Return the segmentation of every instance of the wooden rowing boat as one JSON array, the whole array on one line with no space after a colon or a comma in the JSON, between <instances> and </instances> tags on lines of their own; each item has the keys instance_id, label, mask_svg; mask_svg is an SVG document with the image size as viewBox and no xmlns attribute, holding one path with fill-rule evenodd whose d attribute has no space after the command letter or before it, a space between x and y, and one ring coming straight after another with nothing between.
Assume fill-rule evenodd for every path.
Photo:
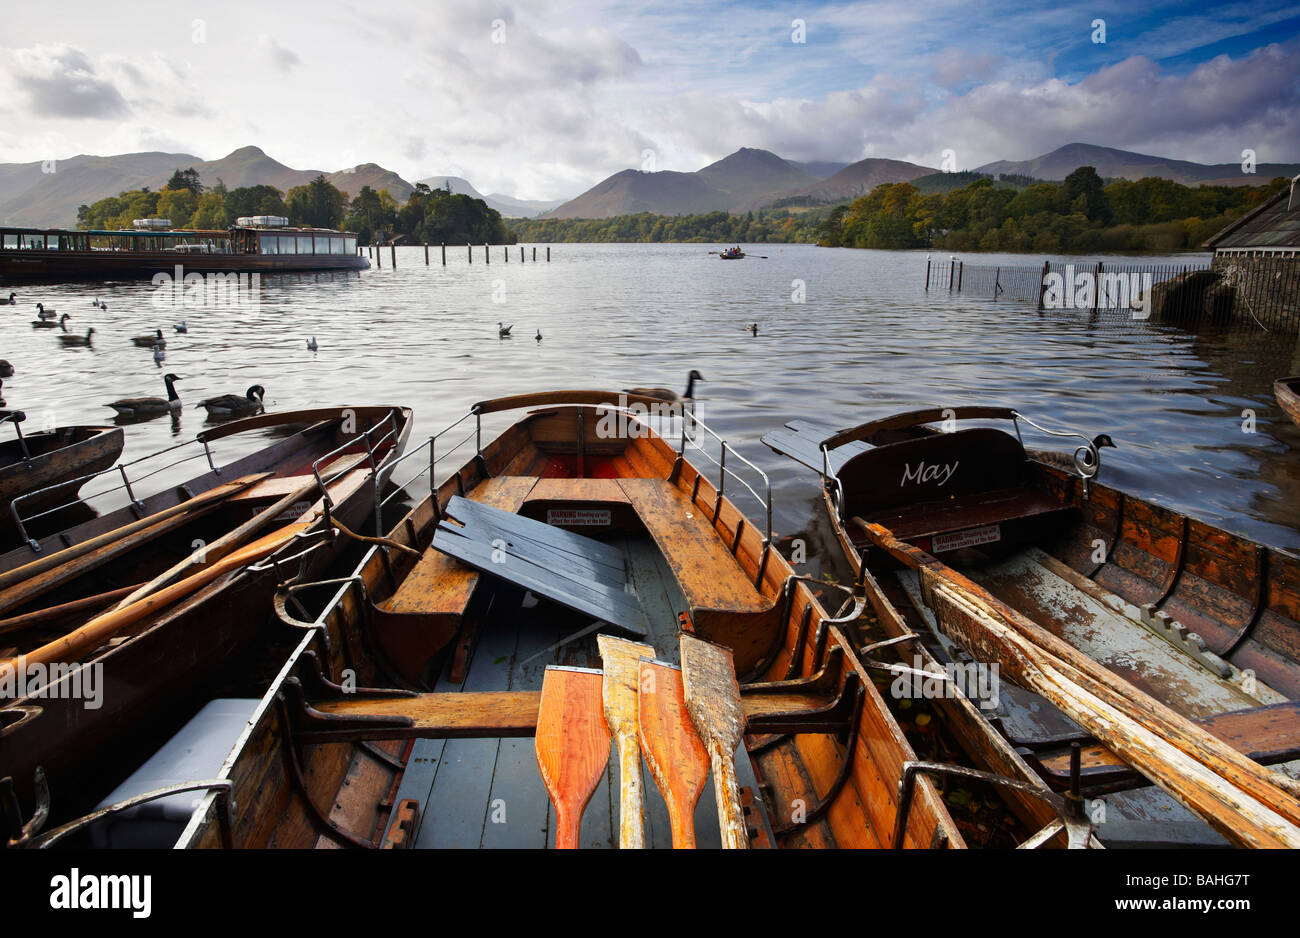
<instances>
[{"instance_id":1,"label":"wooden rowing boat","mask_svg":"<svg viewBox=\"0 0 1300 938\"><path fill-rule=\"evenodd\" d=\"M400 455L409 432L410 410L393 407L321 408L259 416L203 431L194 443L158 455L174 467L195 455L216 466L181 485L170 486L131 505L16 549L0 558L0 698L0 738L0 779L8 778L29 811L42 774L56 817L74 817L95 802L94 785L134 765L140 746L173 724L177 712L242 653L267 625L275 586L294 571L322 571L353 542L338 534L337 525L359 532L371 521L377 505L377 471ZM18 683L19 675L37 675L37 666L60 677L44 689ZM168 468L137 461L134 471L142 478ZM218 466L215 453L249 451L248 455Z\"/></svg>"},{"instance_id":2,"label":"wooden rowing boat","mask_svg":"<svg viewBox=\"0 0 1300 938\"><path fill-rule=\"evenodd\" d=\"M1300 426L1300 376L1281 378L1274 382L1274 395L1279 405L1292 421Z\"/></svg>"},{"instance_id":3,"label":"wooden rowing boat","mask_svg":"<svg viewBox=\"0 0 1300 938\"><path fill-rule=\"evenodd\" d=\"M182 825L178 845L188 847L422 846L545 847L557 834L547 787L568 806L566 845L580 824L579 844L671 846L673 830L659 785L673 783L672 753L681 751L647 714L672 710L691 723L682 680L636 680L641 704L615 724L622 736L664 743L666 775L620 797L640 772L591 753L592 721L601 719L602 695L591 688L581 714L549 710L546 738L535 741L547 667L601 669L597 631L638 637L671 677L677 666L682 629L725 647L734 661L746 721L735 774L751 846L819 847L963 847L963 839L929 778L917 780L905 825L896 833L901 770L917 759L840 628L858 609L835 621L772 545L765 522L748 519L725 494L740 484L708 477L641 419L634 408L663 407L663 401L623 398L590 390L533 394L481 403L468 416L477 421L520 408L532 410L472 455L368 552L349 578L287 584L275 604L295 643L276 676L240 690L249 711L231 724L219 749L230 754L204 769L210 791ZM706 847L724 842L715 797L698 798L693 825L678 819ZM586 771L563 772L556 752L571 745L583 765L600 769L594 798ZM695 727L677 727L698 742L702 786L708 784L709 757ZM719 774L728 772L720 734L707 728ZM446 443L437 436L407 457L432 459ZM568 718L585 727L571 739L553 729ZM696 420L691 440L720 443ZM726 679L694 686L692 696L725 687ZM725 464L738 473L744 461L729 448ZM645 830L629 831L637 823L644 800ZM635 806L623 825L618 805Z\"/></svg>"},{"instance_id":4,"label":"wooden rowing boat","mask_svg":"<svg viewBox=\"0 0 1300 938\"><path fill-rule=\"evenodd\" d=\"M764 436L764 443L819 472L827 515L888 639L911 635L901 660L924 670L996 662L1017 688L1002 684L998 707L972 710L941 700L946 722L976 763L1002 762L1001 773L1024 779L1026 764L1056 788L1068 783L1071 742L1083 745L1079 776L1083 797L1106 795L1105 820L1097 835L1116 844L1266 844L1295 838L1296 787L1283 772L1264 769L1300 755L1300 559L1098 483L1099 450L1110 438L1082 438L1073 458L1025 450L1018 436L1024 416L1003 408L972 407L898 414L839 431L801 420ZM970 422L1014 421L1017 434ZM1183 786L1178 776L1202 780Z\"/></svg>"},{"instance_id":5,"label":"wooden rowing boat","mask_svg":"<svg viewBox=\"0 0 1300 938\"><path fill-rule=\"evenodd\" d=\"M23 508L30 513L41 512L53 506L75 499L82 484L93 475L112 466L121 454L124 441L122 428L102 426L76 426L56 428L51 431L23 434L22 425L26 418L20 410L0 415L0 423L12 423L16 438L0 443L0 539L11 540L17 530L10 510L14 499L24 495Z\"/></svg>"}]
</instances>

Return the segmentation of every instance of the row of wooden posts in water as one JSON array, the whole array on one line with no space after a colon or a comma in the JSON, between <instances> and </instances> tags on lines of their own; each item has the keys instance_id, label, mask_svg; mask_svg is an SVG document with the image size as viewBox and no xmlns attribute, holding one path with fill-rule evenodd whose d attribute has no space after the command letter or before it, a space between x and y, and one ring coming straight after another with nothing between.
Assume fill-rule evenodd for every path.
<instances>
[{"instance_id":1,"label":"row of wooden posts in water","mask_svg":"<svg viewBox=\"0 0 1300 938\"><path fill-rule=\"evenodd\" d=\"M372 245L365 248L369 257L375 261L378 268L382 268L382 245L376 246ZM396 244L390 244L390 261L392 268L396 269ZM447 245L443 242L440 246L442 267L447 265ZM484 264L490 264L490 245L483 244ZM423 244L425 264L430 266L430 244ZM504 262L509 263L510 245L502 245ZM474 245L467 244L467 260L472 265ZM526 258L524 245L519 245L519 262L524 263ZM538 262L537 246L532 246L532 262ZM550 263L550 247L548 244L545 248L545 261ZM358 246L358 255L364 248Z\"/></svg>"}]
</instances>

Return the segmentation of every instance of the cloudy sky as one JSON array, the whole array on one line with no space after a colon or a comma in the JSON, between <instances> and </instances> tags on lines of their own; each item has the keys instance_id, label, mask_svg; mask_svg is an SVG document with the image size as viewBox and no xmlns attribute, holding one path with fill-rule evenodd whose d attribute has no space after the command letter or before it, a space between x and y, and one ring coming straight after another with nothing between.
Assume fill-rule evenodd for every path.
<instances>
[{"instance_id":1,"label":"cloudy sky","mask_svg":"<svg viewBox=\"0 0 1300 938\"><path fill-rule=\"evenodd\" d=\"M960 169L997 159L1026 159L1076 140L1203 162L1237 162L1248 147L1263 161L1300 161L1300 5L1264 0L1207 4L1097 0L1037 4L895 0L878 3L730 3L387 0L372 4L326 0L47 2L6 3L0 45L0 163L161 149L213 159L252 143L292 167L332 170L373 160L412 180L438 174L465 175L479 190L535 198L567 198L625 167L693 170L742 146L765 147L790 158L850 161L879 155L937 166L950 148Z\"/></svg>"}]
</instances>

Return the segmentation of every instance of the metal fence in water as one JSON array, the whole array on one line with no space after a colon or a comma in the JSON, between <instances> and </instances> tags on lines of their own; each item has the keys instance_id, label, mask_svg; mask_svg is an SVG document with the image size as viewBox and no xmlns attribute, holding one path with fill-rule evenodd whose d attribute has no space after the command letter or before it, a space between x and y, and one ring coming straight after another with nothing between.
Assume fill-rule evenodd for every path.
<instances>
[{"instance_id":1,"label":"metal fence in water","mask_svg":"<svg viewBox=\"0 0 1300 938\"><path fill-rule=\"evenodd\" d=\"M1044 262L1040 267L974 264L957 259L927 262L924 285L927 292L947 291L999 299L1033 302L1039 310L1083 311L1097 317L1130 320L1146 320L1154 310L1159 321L1193 323L1205 322L1271 331L1300 331L1300 266L1294 258L1248 257L1238 261L1229 256L1220 258L1211 276L1209 261L1199 260L1186 264L1109 264L1103 261Z\"/></svg>"}]
</instances>

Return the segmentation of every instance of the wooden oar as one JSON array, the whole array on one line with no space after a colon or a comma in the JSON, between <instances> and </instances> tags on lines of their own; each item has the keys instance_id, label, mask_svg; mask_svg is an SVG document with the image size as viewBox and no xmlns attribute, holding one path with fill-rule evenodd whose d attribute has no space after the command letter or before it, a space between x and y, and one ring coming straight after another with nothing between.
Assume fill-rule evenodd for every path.
<instances>
[{"instance_id":1,"label":"wooden oar","mask_svg":"<svg viewBox=\"0 0 1300 938\"><path fill-rule=\"evenodd\" d=\"M216 487L178 504L0 574L0 611L20 606L69 579L217 509L222 501L267 478L270 473L258 473Z\"/></svg>"},{"instance_id":2,"label":"wooden oar","mask_svg":"<svg viewBox=\"0 0 1300 938\"><path fill-rule=\"evenodd\" d=\"M205 547L202 552L202 562L192 554L142 586L119 603L115 609L123 609L177 579L191 573L194 569L215 563L275 521L280 514L305 498L318 487L314 476L308 476L308 481L257 514L251 519ZM365 454L360 454L349 460L342 458L330 466L331 478L324 480L328 484L349 471L366 458Z\"/></svg>"},{"instance_id":3,"label":"wooden oar","mask_svg":"<svg viewBox=\"0 0 1300 938\"><path fill-rule=\"evenodd\" d=\"M712 766L716 801L723 845L727 849L749 849L749 843L740 791L736 776L734 755L743 733L745 718L731 650L684 633L679 637L686 708L707 747Z\"/></svg>"},{"instance_id":4,"label":"wooden oar","mask_svg":"<svg viewBox=\"0 0 1300 938\"><path fill-rule=\"evenodd\" d=\"M709 760L706 748L692 723L684 702L681 672L672 666L642 659L640 663L638 686L638 719L641 747L668 808L674 849L690 849L695 847L694 810L709 776Z\"/></svg>"},{"instance_id":5,"label":"wooden oar","mask_svg":"<svg viewBox=\"0 0 1300 938\"><path fill-rule=\"evenodd\" d=\"M37 610L22 615L0 620L0 634L18 631L75 613L95 610L117 601L139 588L140 584L134 585Z\"/></svg>"},{"instance_id":6,"label":"wooden oar","mask_svg":"<svg viewBox=\"0 0 1300 938\"><path fill-rule=\"evenodd\" d=\"M644 847L644 820L638 714L638 681L641 658L653 657L654 649L649 645L602 634L597 637L605 678L603 690L604 712L606 723L617 740L620 764L620 849L640 849Z\"/></svg>"},{"instance_id":7,"label":"wooden oar","mask_svg":"<svg viewBox=\"0 0 1300 938\"><path fill-rule=\"evenodd\" d=\"M224 574L265 558L308 526L302 523L294 523L274 532L190 576L124 608L116 608L95 618L64 636L24 655L26 665L76 661L111 638L118 632L177 600L193 593ZM17 666L14 659L0 661L0 676L6 669Z\"/></svg>"},{"instance_id":8,"label":"wooden oar","mask_svg":"<svg viewBox=\"0 0 1300 938\"><path fill-rule=\"evenodd\" d=\"M602 714L602 675L599 671L551 666L545 672L539 708L535 745L538 766L556 812L556 848L577 849L582 814L608 764L611 737Z\"/></svg>"}]
</instances>

